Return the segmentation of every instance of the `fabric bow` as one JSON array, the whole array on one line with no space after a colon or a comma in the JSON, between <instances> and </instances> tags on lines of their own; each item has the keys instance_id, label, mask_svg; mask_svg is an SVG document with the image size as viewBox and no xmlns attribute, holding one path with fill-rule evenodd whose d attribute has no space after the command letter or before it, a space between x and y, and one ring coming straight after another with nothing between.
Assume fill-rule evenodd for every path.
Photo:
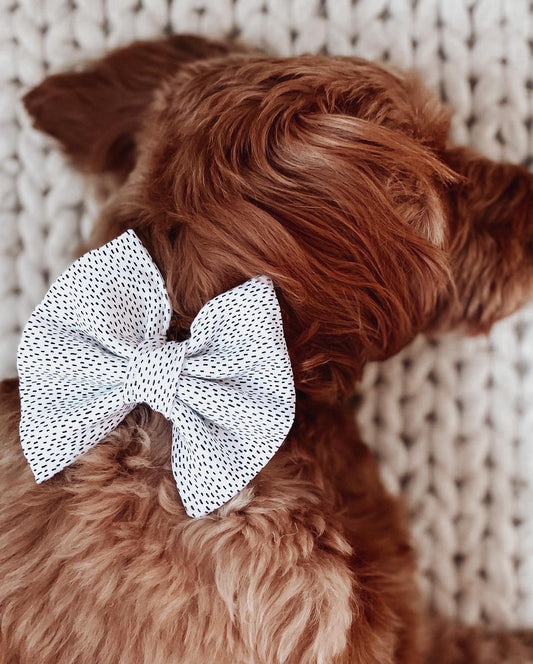
<instances>
[{"instance_id":1,"label":"fabric bow","mask_svg":"<svg viewBox=\"0 0 533 664\"><path fill-rule=\"evenodd\" d=\"M294 420L295 395L294 382L285 340L279 304L270 278L262 276L250 280L208 301L191 324L190 339L180 342L166 340L172 311L162 275L135 233L130 230L97 250L87 253L59 276L26 324L18 352L21 406L20 438L23 450L38 484L59 472L111 432L138 403L145 403L173 422L172 469L186 512L195 517L206 515L232 498L264 467L285 439Z\"/></svg>"}]
</instances>

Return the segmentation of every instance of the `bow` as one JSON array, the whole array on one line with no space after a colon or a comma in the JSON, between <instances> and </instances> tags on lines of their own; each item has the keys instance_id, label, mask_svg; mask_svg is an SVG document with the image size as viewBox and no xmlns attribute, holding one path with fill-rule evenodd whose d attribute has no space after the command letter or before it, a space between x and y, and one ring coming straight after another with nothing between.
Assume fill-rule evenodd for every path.
<instances>
[{"instance_id":1,"label":"bow","mask_svg":"<svg viewBox=\"0 0 533 664\"><path fill-rule=\"evenodd\" d=\"M173 422L172 470L184 506L189 516L204 516L230 500L264 467L285 439L294 420L295 390L278 301L270 278L263 276L252 279L212 299L203 306L190 327L190 338L181 342L166 340L172 311L162 275L135 233L130 230L98 249L85 254L57 278L24 327L17 360L20 383L21 411L20 436L22 448L38 483L49 479L98 443L139 403L145 403Z\"/></svg>"}]
</instances>

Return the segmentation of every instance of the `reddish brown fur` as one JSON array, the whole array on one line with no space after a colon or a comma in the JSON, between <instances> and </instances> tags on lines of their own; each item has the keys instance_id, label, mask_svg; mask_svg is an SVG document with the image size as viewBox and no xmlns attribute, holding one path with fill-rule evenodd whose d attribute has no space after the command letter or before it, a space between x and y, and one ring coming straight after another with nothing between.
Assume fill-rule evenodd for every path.
<instances>
[{"instance_id":1,"label":"reddish brown fur","mask_svg":"<svg viewBox=\"0 0 533 664\"><path fill-rule=\"evenodd\" d=\"M520 167L496 165L467 151L447 147L448 113L413 77L360 60L313 56L279 60L187 36L166 41L134 44L79 73L53 76L27 95L25 103L37 126L58 138L74 162L87 173L111 172L121 184L102 212L94 238L98 244L134 227L164 273L174 312L171 336L179 339L206 300L254 275L269 274L278 288L298 391L296 424L282 449L251 485L213 516L195 521L185 517L170 471L168 422L140 406L112 435L55 479L36 487L21 454L17 433L18 401L16 382L4 383L0 408L2 504L0 518L0 664L139 664L204 664L378 664L526 662L533 652L528 634L487 639L475 631L442 625L420 612L413 576L414 563L402 507L382 489L374 459L359 439L348 397L366 362L390 356L430 325L434 330L463 324L473 332L484 328L519 305L531 290L530 226L533 177Z\"/></svg>"}]
</instances>

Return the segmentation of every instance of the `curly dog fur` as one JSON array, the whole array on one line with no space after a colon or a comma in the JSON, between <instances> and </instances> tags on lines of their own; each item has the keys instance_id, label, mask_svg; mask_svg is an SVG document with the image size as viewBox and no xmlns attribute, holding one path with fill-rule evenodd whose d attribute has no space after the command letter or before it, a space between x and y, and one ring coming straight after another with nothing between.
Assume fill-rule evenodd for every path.
<instances>
[{"instance_id":1,"label":"curly dog fur","mask_svg":"<svg viewBox=\"0 0 533 664\"><path fill-rule=\"evenodd\" d=\"M163 272L174 310L170 336L180 340L205 301L259 273L271 276L278 290L297 388L297 420L282 449L250 485L215 514L194 521L186 517L170 472L170 424L144 406L138 407L105 441L53 479L37 487L23 458L18 439L18 393L16 380L0 387L0 663L5 664L205 664L459 664L533 661L533 641L529 634L493 635L445 623L421 609L414 581L414 559L402 504L383 490L375 461L358 436L350 396L366 362L390 357L422 331L444 331L461 325L469 334L483 331L527 300L533 287L533 176L519 166L494 164L467 149L448 146L449 112L412 76L358 59L311 56L284 59L265 56L236 45L180 36L157 42L138 42L76 72L51 76L24 98L37 127L58 139L72 162L89 175L105 176L110 193L94 231L95 246L133 227Z\"/></svg>"}]
</instances>

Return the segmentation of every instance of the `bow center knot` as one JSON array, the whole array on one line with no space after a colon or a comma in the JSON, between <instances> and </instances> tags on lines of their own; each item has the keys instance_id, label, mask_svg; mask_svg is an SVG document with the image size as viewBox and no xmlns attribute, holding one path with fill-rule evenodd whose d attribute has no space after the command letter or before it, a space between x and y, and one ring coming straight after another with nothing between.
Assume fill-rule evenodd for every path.
<instances>
[{"instance_id":1,"label":"bow center knot","mask_svg":"<svg viewBox=\"0 0 533 664\"><path fill-rule=\"evenodd\" d=\"M167 419L171 419L172 410L176 395L179 377L182 369L187 342L167 341L165 337L162 335L145 340L138 345L128 364L124 383L123 394L125 404L146 403L154 410L164 415Z\"/></svg>"}]
</instances>

